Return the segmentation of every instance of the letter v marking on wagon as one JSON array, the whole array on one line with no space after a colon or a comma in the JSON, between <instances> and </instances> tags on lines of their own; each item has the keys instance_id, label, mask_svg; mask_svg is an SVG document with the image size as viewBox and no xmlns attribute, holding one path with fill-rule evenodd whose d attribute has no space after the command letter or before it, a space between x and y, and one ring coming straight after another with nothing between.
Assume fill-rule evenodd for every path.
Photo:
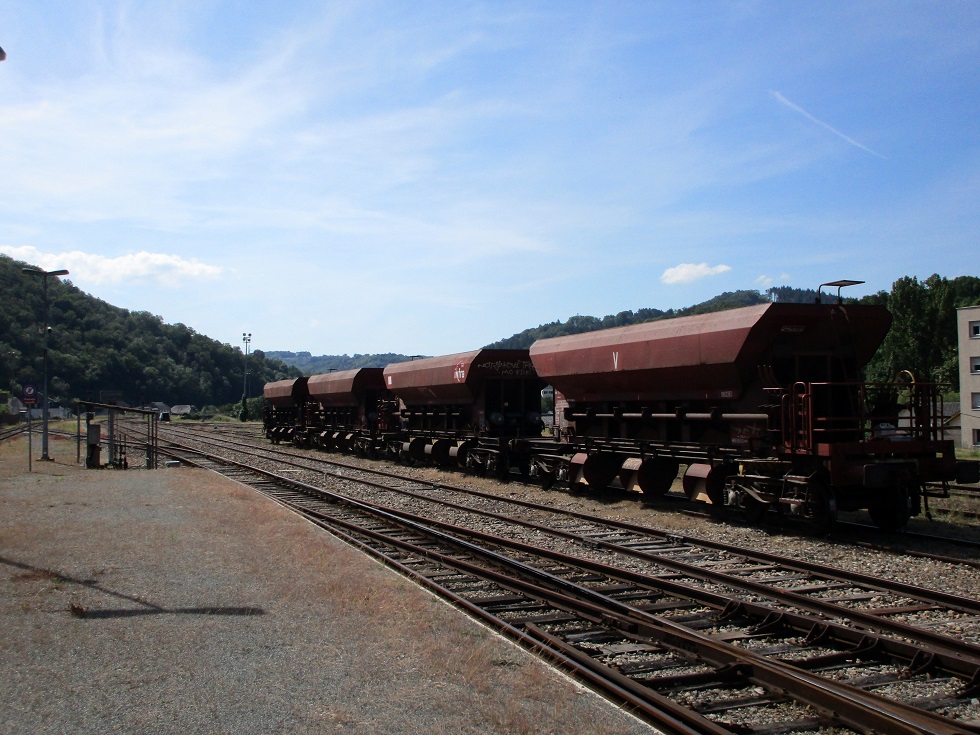
<instances>
[{"instance_id":1,"label":"letter v marking on wagon","mask_svg":"<svg viewBox=\"0 0 980 735\"><path fill-rule=\"evenodd\" d=\"M614 370L618 370L618 364L619 352L617 350L612 353L614 366Z\"/></svg>"}]
</instances>

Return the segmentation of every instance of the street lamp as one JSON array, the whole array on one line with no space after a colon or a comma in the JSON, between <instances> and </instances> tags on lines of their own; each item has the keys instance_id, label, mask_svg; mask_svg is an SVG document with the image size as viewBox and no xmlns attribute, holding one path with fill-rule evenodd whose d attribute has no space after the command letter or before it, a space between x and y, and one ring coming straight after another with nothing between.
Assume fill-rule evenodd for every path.
<instances>
[{"instance_id":1,"label":"street lamp","mask_svg":"<svg viewBox=\"0 0 980 735\"><path fill-rule=\"evenodd\" d=\"M49 411L48 388L48 342L50 330L48 323L48 277L57 277L68 275L69 271L65 269L50 271L46 271L36 268L21 268L24 273L42 278L43 284L44 317L43 378L42 431L42 455L39 460L50 461L48 446L48 429Z\"/></svg>"},{"instance_id":2,"label":"street lamp","mask_svg":"<svg viewBox=\"0 0 980 735\"><path fill-rule=\"evenodd\" d=\"M243 388L242 421L246 421L248 417L247 412L248 375L247 362L250 342L252 337L251 333L243 333L244 351L244 365Z\"/></svg>"}]
</instances>

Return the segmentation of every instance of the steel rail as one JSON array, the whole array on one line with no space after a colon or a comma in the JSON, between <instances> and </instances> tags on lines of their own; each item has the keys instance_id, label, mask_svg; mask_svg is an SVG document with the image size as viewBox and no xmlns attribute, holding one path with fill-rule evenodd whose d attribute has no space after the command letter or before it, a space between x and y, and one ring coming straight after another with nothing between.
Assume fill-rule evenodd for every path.
<instances>
[{"instance_id":1,"label":"steel rail","mask_svg":"<svg viewBox=\"0 0 980 735\"><path fill-rule=\"evenodd\" d=\"M318 518L316 514L271 496L273 500L302 515L320 527L359 550L376 558L413 581L432 591L498 632L568 671L613 699L629 706L634 714L641 713L647 720L665 731L679 735L731 735L731 730L723 727L695 712L609 669L603 670L583 662L580 656L570 655L566 646L556 646L500 618L379 549L338 528L336 523ZM386 544L392 543L389 537L379 534L377 538ZM424 552L429 559L433 558L429 550L420 548L415 553ZM404 551L412 548L399 544ZM356 533L364 533L363 529L357 528Z\"/></svg>"},{"instance_id":2,"label":"steel rail","mask_svg":"<svg viewBox=\"0 0 980 735\"><path fill-rule=\"evenodd\" d=\"M370 474L398 479L400 475L388 471L362 467L346 462L321 457L311 458L309 454L289 452L281 449L271 450L266 448L222 438L223 442L247 448L251 454L258 450L274 456L284 456L327 464ZM561 510L529 501L525 501L443 483L427 483L434 487L537 509L595 521L594 517L572 511ZM705 545L712 542L703 539L681 536L675 533L606 519L605 523L636 532L642 529L646 533L660 533L684 539L687 543ZM935 536L906 531L902 535L906 537L980 549L980 542L941 536ZM980 568L980 561L901 549L898 553L907 554L944 562ZM741 547L728 545L726 550L743 555L758 553ZM880 531L875 527L838 521L845 526L853 526L876 533ZM185 433L201 441L201 433L193 429L187 429ZM868 542L854 541L847 541L856 546L866 547ZM882 550L890 550L886 547L873 547ZM826 566L819 569L831 569ZM806 564L801 560L798 564ZM677 498L678 503L683 499Z\"/></svg>"},{"instance_id":3,"label":"steel rail","mask_svg":"<svg viewBox=\"0 0 980 735\"><path fill-rule=\"evenodd\" d=\"M696 601L711 607L721 614L719 621L730 620L742 615L758 620L756 631L786 628L811 638L820 637L823 641L832 640L858 648L874 643L876 654L885 657L894 657L909 664L928 656L930 667L944 670L968 682L980 676L980 647L946 636L934 636L930 631L896 623L892 626L880 626L901 637L897 639L887 639L875 634L872 626L881 619L867 614L852 615L855 611L831 604L806 606L793 595L781 595L766 587L746 586L750 590L793 608L807 610L820 616L813 617L776 608L765 604L733 599L729 595L693 587L668 579L656 577L479 531L363 501L359 501L381 512L391 513L420 524L426 524L457 537L465 537L595 572L616 580L628 582L646 589ZM868 626L864 629L833 622L835 618L856 618ZM737 577L729 586L744 586ZM925 648L907 641L919 641L932 648ZM684 576L699 577L695 572Z\"/></svg>"},{"instance_id":4,"label":"steel rail","mask_svg":"<svg viewBox=\"0 0 980 735\"><path fill-rule=\"evenodd\" d=\"M659 694L624 677L610 676L592 666L584 665L577 657L569 656L563 647L554 647L491 613L414 569L376 546L366 543L352 534L357 533L430 559L434 558L430 550L414 546L351 524L346 524L290 502L274 494L264 493L270 499L296 513L353 547L381 561L401 574L450 602L486 625L530 651L549 660L613 700L629 707L633 714L674 735L731 735L731 731ZM214 470L205 464L168 449L166 454L197 468ZM218 465L219 458L199 450L183 450L199 453ZM288 478L278 478L292 486L296 482ZM252 468L264 476L264 471Z\"/></svg>"},{"instance_id":5,"label":"steel rail","mask_svg":"<svg viewBox=\"0 0 980 735\"><path fill-rule=\"evenodd\" d=\"M574 610L633 633L639 633L679 652L696 650L716 667L737 667L745 678L771 691L793 692L793 698L806 703L825 713L833 713L832 719L865 731L870 728L885 732L953 734L980 731L898 702L892 702L839 682L828 681L785 663L769 660L722 641L714 640L543 571L492 552L396 514L381 511L362 502L257 468L245 466L248 470L268 479L370 514L492 561L497 565L520 575L520 579L499 574L426 548L333 518L328 523L338 523L356 533L377 537L379 542L407 549L423 558L432 559L463 572L493 579L501 586L545 599L560 608ZM524 582L526 578L534 579L534 585Z\"/></svg>"},{"instance_id":6,"label":"steel rail","mask_svg":"<svg viewBox=\"0 0 980 735\"><path fill-rule=\"evenodd\" d=\"M861 730L894 733L949 735L980 732L980 727L966 726L899 702L891 701L843 683L827 680L786 663L771 660L723 641L715 640L586 588L432 528L336 493L256 468L249 468L270 479L274 478L305 492L353 507L463 550L518 574L519 578L495 572L459 559L331 517L322 519L331 524L338 523L351 531L373 537L380 542L396 546L463 572L494 581L501 586L534 597L544 598L548 603L631 633L639 634L677 652L696 651L716 668L737 667L745 678L771 691L784 692L848 726Z\"/></svg>"},{"instance_id":7,"label":"steel rail","mask_svg":"<svg viewBox=\"0 0 980 735\"><path fill-rule=\"evenodd\" d=\"M750 592L821 616L849 619L870 631L882 631L920 641L935 648L934 653L940 653L947 662L952 657L962 657L967 649L971 657L980 655L980 648L944 634L890 620L877 613L842 607L838 604L788 590L783 590L734 574L714 570L667 556L600 539L593 538L532 522L444 500L422 496L402 488L395 488L366 479L358 479L359 483L387 491L409 495L451 508L518 525L587 546L606 550L644 560L673 570L692 578L709 581ZM816 577L815 581L842 581L881 593L898 594L928 605L945 607L962 613L980 615L980 601L917 586L797 561L762 552L752 552L736 547L699 540L693 541L684 537L667 536L665 540L740 554L747 558L794 571L802 571ZM664 537L643 527L616 523L614 527L660 539ZM580 514L572 514L581 519L596 522L594 518ZM435 525L449 525L415 516L416 521L427 520ZM469 532L458 526L451 526L454 533ZM954 668L963 675L962 665ZM388 474L389 478L405 479ZM333 476L350 480L347 476Z\"/></svg>"}]
</instances>

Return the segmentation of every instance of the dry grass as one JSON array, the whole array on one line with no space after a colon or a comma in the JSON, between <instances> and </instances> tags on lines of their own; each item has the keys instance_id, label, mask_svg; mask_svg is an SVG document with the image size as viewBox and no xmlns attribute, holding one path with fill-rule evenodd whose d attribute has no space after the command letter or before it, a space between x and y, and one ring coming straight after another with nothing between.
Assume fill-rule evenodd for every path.
<instances>
[{"instance_id":1,"label":"dry grass","mask_svg":"<svg viewBox=\"0 0 980 735\"><path fill-rule=\"evenodd\" d=\"M58 573L48 570L38 569L14 574L10 577L13 582L27 582L45 580L58 580L62 577Z\"/></svg>"}]
</instances>

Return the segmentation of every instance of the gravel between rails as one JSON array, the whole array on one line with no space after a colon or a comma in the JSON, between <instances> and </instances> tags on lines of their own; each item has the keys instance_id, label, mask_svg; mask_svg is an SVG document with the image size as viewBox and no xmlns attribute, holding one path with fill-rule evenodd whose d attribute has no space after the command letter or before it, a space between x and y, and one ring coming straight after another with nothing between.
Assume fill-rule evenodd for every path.
<instances>
[{"instance_id":1,"label":"gravel between rails","mask_svg":"<svg viewBox=\"0 0 980 735\"><path fill-rule=\"evenodd\" d=\"M427 467L408 467L381 461L366 460L350 455L307 450L301 453L311 460L337 460L347 464L378 470L387 470L423 481L476 489L504 498L528 500L564 510L646 526L690 537L731 544L881 577L980 600L980 568L854 545L852 535L809 536L799 528L782 530L777 527L752 527L735 522L715 521L703 515L692 515L616 495L604 497L594 492L571 492L566 489L546 491L535 485L516 482L503 484L493 479L474 477ZM920 516L910 520L909 529L925 533L934 533L976 541L980 540L980 525L968 520L958 523L940 519L930 521ZM879 543L902 541L907 547L952 556L972 553L940 543L917 542L895 535L871 533L867 540ZM867 513L841 513L842 518L868 524ZM273 460L256 458L250 463L273 470L278 466ZM253 438L255 445L267 449L273 446L263 438ZM484 501L475 500L472 504L480 506Z\"/></svg>"},{"instance_id":2,"label":"gravel between rails","mask_svg":"<svg viewBox=\"0 0 980 735\"><path fill-rule=\"evenodd\" d=\"M563 733L588 731L596 735L652 733L649 728L413 585L254 492L207 472L192 470L86 471L75 465L75 443L51 437L52 463L34 462L34 473L27 474L27 438L0 443L0 681L0 732L5 734L139 732L172 733Z\"/></svg>"}]
</instances>

